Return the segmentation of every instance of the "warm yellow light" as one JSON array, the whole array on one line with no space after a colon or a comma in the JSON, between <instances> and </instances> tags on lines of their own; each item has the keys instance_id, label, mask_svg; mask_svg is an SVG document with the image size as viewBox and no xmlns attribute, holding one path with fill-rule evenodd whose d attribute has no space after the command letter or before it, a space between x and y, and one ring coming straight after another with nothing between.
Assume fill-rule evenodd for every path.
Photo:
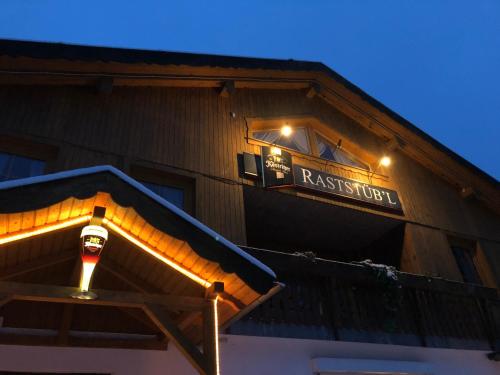
<instances>
[{"instance_id":1,"label":"warm yellow light","mask_svg":"<svg viewBox=\"0 0 500 375\"><path fill-rule=\"evenodd\" d=\"M383 167L388 167L391 163L391 158L387 156L383 156L380 160L380 165L385 166Z\"/></svg>"},{"instance_id":2,"label":"warm yellow light","mask_svg":"<svg viewBox=\"0 0 500 375\"><path fill-rule=\"evenodd\" d=\"M83 262L81 279L80 282L80 288L82 292L88 292L90 283L96 264L95 262Z\"/></svg>"},{"instance_id":3,"label":"warm yellow light","mask_svg":"<svg viewBox=\"0 0 500 375\"><path fill-rule=\"evenodd\" d=\"M216 374L219 375L220 373L219 349L219 341L218 324L219 326L218 319L218 307L217 302L218 296L216 296L216 298L212 301L214 306L213 305L214 315L214 323L215 345L215 350L216 370Z\"/></svg>"},{"instance_id":4,"label":"warm yellow light","mask_svg":"<svg viewBox=\"0 0 500 375\"><path fill-rule=\"evenodd\" d=\"M103 220L103 224L109 227L113 231L156 258L164 263L168 265L189 278L208 289L212 284L179 265L173 261L167 258L161 254L155 251L149 247L141 241L128 233L112 222L105 218Z\"/></svg>"},{"instance_id":5,"label":"warm yellow light","mask_svg":"<svg viewBox=\"0 0 500 375\"><path fill-rule=\"evenodd\" d=\"M284 125L281 129L281 135L285 136L286 137L290 136L292 133L292 128L288 125Z\"/></svg>"},{"instance_id":6,"label":"warm yellow light","mask_svg":"<svg viewBox=\"0 0 500 375\"><path fill-rule=\"evenodd\" d=\"M277 147L272 147L271 150L271 154L276 155L281 155L281 149Z\"/></svg>"},{"instance_id":7,"label":"warm yellow light","mask_svg":"<svg viewBox=\"0 0 500 375\"><path fill-rule=\"evenodd\" d=\"M90 221L91 217L89 214L85 216L78 217L66 221L57 223L50 225L45 226L37 229L26 231L16 234L10 235L0 238L0 245L12 242L39 235L47 233L72 226L85 223Z\"/></svg>"}]
</instances>

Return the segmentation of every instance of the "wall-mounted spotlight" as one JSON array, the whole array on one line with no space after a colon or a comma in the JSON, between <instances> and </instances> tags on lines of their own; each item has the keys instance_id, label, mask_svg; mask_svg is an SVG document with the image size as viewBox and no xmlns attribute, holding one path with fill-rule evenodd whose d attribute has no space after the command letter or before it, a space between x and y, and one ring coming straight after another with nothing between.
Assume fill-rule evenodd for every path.
<instances>
[{"instance_id":1,"label":"wall-mounted spotlight","mask_svg":"<svg viewBox=\"0 0 500 375\"><path fill-rule=\"evenodd\" d=\"M96 294L89 291L89 288L95 267L100 259L100 255L108 238L108 231L100 225L88 225L83 228L80 236L81 238L81 246L82 268L80 283L80 292L72 296L73 298L84 299L93 299L98 298Z\"/></svg>"},{"instance_id":2,"label":"wall-mounted spotlight","mask_svg":"<svg viewBox=\"0 0 500 375\"><path fill-rule=\"evenodd\" d=\"M380 160L379 164L382 166L387 167L391 165L391 158L388 156L383 156Z\"/></svg>"},{"instance_id":3,"label":"wall-mounted spotlight","mask_svg":"<svg viewBox=\"0 0 500 375\"><path fill-rule=\"evenodd\" d=\"M372 170L368 177L369 177L370 181L373 176L378 170L381 166L385 167L389 167L391 165L392 161L390 157L386 155L384 155L379 161L375 169Z\"/></svg>"},{"instance_id":4,"label":"wall-mounted spotlight","mask_svg":"<svg viewBox=\"0 0 500 375\"><path fill-rule=\"evenodd\" d=\"M291 127L287 124L285 124L281 129L281 135L287 137L289 137L292 133L293 131Z\"/></svg>"}]
</instances>

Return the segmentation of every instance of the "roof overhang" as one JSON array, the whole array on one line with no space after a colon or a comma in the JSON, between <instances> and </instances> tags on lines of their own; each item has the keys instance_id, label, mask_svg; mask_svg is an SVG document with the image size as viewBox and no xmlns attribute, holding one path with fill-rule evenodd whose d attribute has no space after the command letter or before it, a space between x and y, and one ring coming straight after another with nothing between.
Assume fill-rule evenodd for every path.
<instances>
[{"instance_id":1,"label":"roof overhang","mask_svg":"<svg viewBox=\"0 0 500 375\"><path fill-rule=\"evenodd\" d=\"M271 269L217 233L120 171L110 166L99 166L0 183L0 247L7 251L12 243L30 238L86 225L90 220L95 206L107 208L102 223L113 234L133 247L146 252L183 277L187 277L204 288L209 288L214 282L223 282L225 297L229 306L221 316L221 325L232 319L248 306L252 306L276 287L276 275Z\"/></svg>"}]
</instances>

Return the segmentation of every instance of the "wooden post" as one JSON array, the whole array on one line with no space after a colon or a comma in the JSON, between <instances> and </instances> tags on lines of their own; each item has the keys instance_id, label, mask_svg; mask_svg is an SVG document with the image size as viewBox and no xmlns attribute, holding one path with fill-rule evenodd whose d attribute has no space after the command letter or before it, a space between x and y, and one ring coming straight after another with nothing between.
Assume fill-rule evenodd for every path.
<instances>
[{"instance_id":1,"label":"wooden post","mask_svg":"<svg viewBox=\"0 0 500 375\"><path fill-rule=\"evenodd\" d=\"M215 319L216 309L215 305L217 300L211 300L204 309L203 312L203 352L206 360L207 368L207 375L217 375L218 352L216 348L218 344L217 330L215 326Z\"/></svg>"},{"instance_id":2,"label":"wooden post","mask_svg":"<svg viewBox=\"0 0 500 375\"><path fill-rule=\"evenodd\" d=\"M186 358L201 375L214 375L207 370L208 367L205 353L202 354L194 344L187 339L161 306L150 304L146 304L143 308L145 312L153 322L163 333L168 339L172 341Z\"/></svg>"}]
</instances>

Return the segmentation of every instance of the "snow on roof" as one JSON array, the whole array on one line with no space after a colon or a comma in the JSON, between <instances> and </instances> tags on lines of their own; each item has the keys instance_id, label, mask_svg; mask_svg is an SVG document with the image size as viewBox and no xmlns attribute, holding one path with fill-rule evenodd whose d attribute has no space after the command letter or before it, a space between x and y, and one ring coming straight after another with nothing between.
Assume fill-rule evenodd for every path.
<instances>
[{"instance_id":1,"label":"snow on roof","mask_svg":"<svg viewBox=\"0 0 500 375\"><path fill-rule=\"evenodd\" d=\"M276 279L276 274L267 266L228 240L205 225L174 205L155 193L137 181L113 166L107 165L103 165L66 171L50 174L0 182L0 190L4 190L18 187L74 177L106 172L112 173L119 178L174 213L190 223L210 236L216 241L221 243L228 248L253 264Z\"/></svg>"}]
</instances>

